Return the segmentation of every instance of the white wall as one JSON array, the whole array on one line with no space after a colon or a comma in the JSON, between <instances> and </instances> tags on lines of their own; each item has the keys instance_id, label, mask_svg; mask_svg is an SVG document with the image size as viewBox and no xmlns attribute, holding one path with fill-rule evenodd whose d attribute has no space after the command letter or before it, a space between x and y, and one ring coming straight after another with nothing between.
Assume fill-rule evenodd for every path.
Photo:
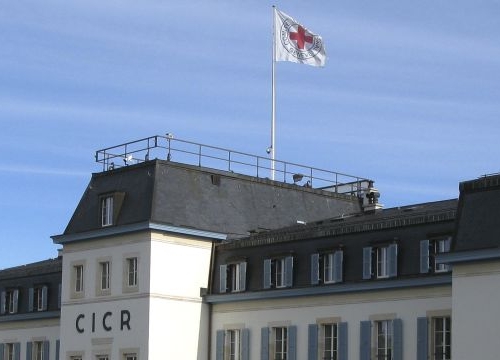
<instances>
[{"instance_id":1,"label":"white wall","mask_svg":"<svg viewBox=\"0 0 500 360\"><path fill-rule=\"evenodd\" d=\"M453 265L453 308L452 331L452 360L468 360L472 359L495 360L499 359L498 350L498 345L500 330L500 306L498 302L500 298L500 262L486 262L464 265Z\"/></svg>"},{"instance_id":2,"label":"white wall","mask_svg":"<svg viewBox=\"0 0 500 360\"><path fill-rule=\"evenodd\" d=\"M4 323L0 323L0 343L20 343L20 359L26 359L26 346L27 342L38 341L50 341L49 349L50 359L55 359L56 353L56 341L59 340L59 319L47 319L45 320L40 320L20 321Z\"/></svg>"},{"instance_id":3,"label":"white wall","mask_svg":"<svg viewBox=\"0 0 500 360\"><path fill-rule=\"evenodd\" d=\"M241 324L250 329L250 359L259 360L261 344L260 336L262 327L266 327L273 323L286 322L297 326L297 359L307 359L308 339L308 324L316 323L317 320L323 318L340 317L340 321L348 322L348 359L359 359L359 353L360 321L369 320L375 316L385 316L399 318L403 320L403 343L404 359L409 360L416 359L417 318L427 316L429 311L446 310L451 309L451 287L447 287L421 288L410 290L370 292L345 295L336 295L316 297L304 297L292 299L238 302L240 303L214 305L214 311L212 325L211 359L215 359L215 332L231 324Z\"/></svg>"},{"instance_id":4,"label":"white wall","mask_svg":"<svg viewBox=\"0 0 500 360\"><path fill-rule=\"evenodd\" d=\"M149 339L150 359L197 359L200 352L199 345L199 335L205 325L201 322L203 306L200 295L200 288L207 287L208 281L211 251L211 242L158 234L153 234L153 241L151 247L151 291Z\"/></svg>"}]
</instances>

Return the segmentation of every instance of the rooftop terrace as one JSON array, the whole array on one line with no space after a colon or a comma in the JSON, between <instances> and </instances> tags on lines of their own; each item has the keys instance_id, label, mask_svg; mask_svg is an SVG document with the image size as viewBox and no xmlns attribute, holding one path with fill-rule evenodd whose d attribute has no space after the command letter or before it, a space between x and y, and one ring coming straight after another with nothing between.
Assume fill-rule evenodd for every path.
<instances>
[{"instance_id":1,"label":"rooftop terrace","mask_svg":"<svg viewBox=\"0 0 500 360\"><path fill-rule=\"evenodd\" d=\"M252 176L259 178L269 178L273 170L277 181L355 196L361 196L362 192L373 184L372 180L357 176L312 167L250 154L174 138L171 134L167 133L165 136L157 135L98 150L95 155L96 162L102 164L102 172L109 171L117 168L155 159L174 161L181 163L220 170Z\"/></svg>"}]
</instances>

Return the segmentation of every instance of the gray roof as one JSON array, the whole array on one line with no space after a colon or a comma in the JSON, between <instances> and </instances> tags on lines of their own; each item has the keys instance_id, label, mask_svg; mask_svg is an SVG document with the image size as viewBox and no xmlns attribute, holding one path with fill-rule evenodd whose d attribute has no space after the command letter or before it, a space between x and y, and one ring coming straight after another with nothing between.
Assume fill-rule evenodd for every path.
<instances>
[{"instance_id":1,"label":"gray roof","mask_svg":"<svg viewBox=\"0 0 500 360\"><path fill-rule=\"evenodd\" d=\"M14 279L26 277L40 276L44 274L59 274L59 278L62 270L62 257L51 259L41 261L19 266L4 269L0 271L0 280Z\"/></svg>"},{"instance_id":2,"label":"gray roof","mask_svg":"<svg viewBox=\"0 0 500 360\"><path fill-rule=\"evenodd\" d=\"M254 231L281 228L295 223L299 220L308 222L336 216L346 213L359 213L361 209L358 198L322 190L303 187L295 185L207 168L160 160L154 160L143 163L94 174L75 211L64 233L67 235L99 230L99 196L110 192L122 192L125 196L115 226L135 224L146 221L180 227L227 234L231 237L245 236Z\"/></svg>"},{"instance_id":3,"label":"gray roof","mask_svg":"<svg viewBox=\"0 0 500 360\"><path fill-rule=\"evenodd\" d=\"M500 245L500 228L499 224L500 214L500 175L482 177L478 179L460 183L460 193L456 233L452 250L456 252L498 248Z\"/></svg>"}]
</instances>

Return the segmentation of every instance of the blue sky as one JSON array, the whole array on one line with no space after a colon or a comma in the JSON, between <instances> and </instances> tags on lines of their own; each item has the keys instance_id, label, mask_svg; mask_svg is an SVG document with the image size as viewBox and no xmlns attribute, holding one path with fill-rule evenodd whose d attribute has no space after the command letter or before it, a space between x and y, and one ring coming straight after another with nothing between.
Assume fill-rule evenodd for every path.
<instances>
[{"instance_id":1,"label":"blue sky","mask_svg":"<svg viewBox=\"0 0 500 360\"><path fill-rule=\"evenodd\" d=\"M3 247L0 269L57 256L50 235L62 234L93 172L101 171L93 157L96 150L143 137L170 132L179 138L264 156L270 141L272 4L323 37L329 60L324 68L281 62L276 65L277 89L277 123L276 158L374 179L385 208L458 197L458 182L499 171L500 57L500 1L280 1L220 0L188 1L47 1L3 1L0 7L0 134L0 241Z\"/></svg>"}]
</instances>

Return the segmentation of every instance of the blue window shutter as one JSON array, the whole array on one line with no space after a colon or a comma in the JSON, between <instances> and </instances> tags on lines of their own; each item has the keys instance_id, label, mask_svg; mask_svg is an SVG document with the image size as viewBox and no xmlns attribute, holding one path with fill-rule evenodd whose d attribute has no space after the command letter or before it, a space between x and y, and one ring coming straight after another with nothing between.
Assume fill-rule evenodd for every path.
<instances>
[{"instance_id":1,"label":"blue window shutter","mask_svg":"<svg viewBox=\"0 0 500 360\"><path fill-rule=\"evenodd\" d=\"M296 344L297 340L297 327L295 326L289 326L288 329L288 355L287 359L290 360L296 360L297 348Z\"/></svg>"},{"instance_id":2,"label":"blue window shutter","mask_svg":"<svg viewBox=\"0 0 500 360\"><path fill-rule=\"evenodd\" d=\"M312 254L311 255L311 285L315 285L319 284L319 255L318 253L314 253Z\"/></svg>"},{"instance_id":3,"label":"blue window shutter","mask_svg":"<svg viewBox=\"0 0 500 360\"><path fill-rule=\"evenodd\" d=\"M216 360L224 360L224 343L225 331L223 330L217 330L216 335Z\"/></svg>"},{"instance_id":4,"label":"blue window shutter","mask_svg":"<svg viewBox=\"0 0 500 360\"><path fill-rule=\"evenodd\" d=\"M227 265L220 265L220 281L219 292L221 293L225 293L227 290Z\"/></svg>"},{"instance_id":5,"label":"blue window shutter","mask_svg":"<svg viewBox=\"0 0 500 360\"><path fill-rule=\"evenodd\" d=\"M427 360L428 352L428 319L425 317L418 317L417 320L417 360Z\"/></svg>"},{"instance_id":6,"label":"blue window shutter","mask_svg":"<svg viewBox=\"0 0 500 360\"><path fill-rule=\"evenodd\" d=\"M50 342L48 340L43 342L43 359L49 359L49 352Z\"/></svg>"},{"instance_id":7,"label":"blue window shutter","mask_svg":"<svg viewBox=\"0 0 500 360\"><path fill-rule=\"evenodd\" d=\"M333 278L334 282L342 282L343 280L343 251L341 250L336 250L333 257L334 262L333 267L334 265L333 272Z\"/></svg>"},{"instance_id":8,"label":"blue window shutter","mask_svg":"<svg viewBox=\"0 0 500 360\"><path fill-rule=\"evenodd\" d=\"M316 324L309 324L308 327L308 360L317 360L318 358L318 325Z\"/></svg>"},{"instance_id":9,"label":"blue window shutter","mask_svg":"<svg viewBox=\"0 0 500 360\"><path fill-rule=\"evenodd\" d=\"M55 360L59 360L60 358L60 354L59 356L60 350L60 340L58 340L60 339L56 340L56 353Z\"/></svg>"},{"instance_id":10,"label":"blue window shutter","mask_svg":"<svg viewBox=\"0 0 500 360\"><path fill-rule=\"evenodd\" d=\"M61 306L62 292L62 285L63 284L59 283L58 288L58 307L60 310Z\"/></svg>"},{"instance_id":11,"label":"blue window shutter","mask_svg":"<svg viewBox=\"0 0 500 360\"><path fill-rule=\"evenodd\" d=\"M392 321L393 329L393 351L394 353L393 360L403 360L403 324L401 319L395 319Z\"/></svg>"},{"instance_id":12,"label":"blue window shutter","mask_svg":"<svg viewBox=\"0 0 500 360\"><path fill-rule=\"evenodd\" d=\"M16 343L14 343L14 360L20 360L20 343L18 342Z\"/></svg>"},{"instance_id":13,"label":"blue window shutter","mask_svg":"<svg viewBox=\"0 0 500 360\"><path fill-rule=\"evenodd\" d=\"M389 277L396 277L397 275L397 244L390 244L388 248L388 261L389 259L388 266L388 273Z\"/></svg>"},{"instance_id":14,"label":"blue window shutter","mask_svg":"<svg viewBox=\"0 0 500 360\"><path fill-rule=\"evenodd\" d=\"M347 322L340 322L338 325L338 359L341 360L348 360L348 333Z\"/></svg>"},{"instance_id":15,"label":"blue window shutter","mask_svg":"<svg viewBox=\"0 0 500 360\"><path fill-rule=\"evenodd\" d=\"M0 312L1 314L5 314L6 310L6 292L4 291L2 291L0 295Z\"/></svg>"},{"instance_id":16,"label":"blue window shutter","mask_svg":"<svg viewBox=\"0 0 500 360\"><path fill-rule=\"evenodd\" d=\"M250 359L250 355L249 350L250 352L249 333L249 328L245 328L241 330L241 359L244 360L248 360Z\"/></svg>"},{"instance_id":17,"label":"blue window shutter","mask_svg":"<svg viewBox=\"0 0 500 360\"><path fill-rule=\"evenodd\" d=\"M42 289L42 310L45 311L47 310L48 298L48 288L47 286L43 286Z\"/></svg>"},{"instance_id":18,"label":"blue window shutter","mask_svg":"<svg viewBox=\"0 0 500 360\"><path fill-rule=\"evenodd\" d=\"M269 360L269 327L265 327L261 329L261 360Z\"/></svg>"},{"instance_id":19,"label":"blue window shutter","mask_svg":"<svg viewBox=\"0 0 500 360\"><path fill-rule=\"evenodd\" d=\"M366 247L364 248L363 249L363 279L371 279L372 275L372 248L370 247Z\"/></svg>"},{"instance_id":20,"label":"blue window shutter","mask_svg":"<svg viewBox=\"0 0 500 360\"><path fill-rule=\"evenodd\" d=\"M18 306L19 294L19 290L17 289L15 289L13 293L14 298L13 311L15 313L19 312L18 311Z\"/></svg>"},{"instance_id":21,"label":"blue window shutter","mask_svg":"<svg viewBox=\"0 0 500 360\"><path fill-rule=\"evenodd\" d=\"M4 344L2 344L4 343L0 344L0 360L4 360Z\"/></svg>"},{"instance_id":22,"label":"blue window shutter","mask_svg":"<svg viewBox=\"0 0 500 360\"><path fill-rule=\"evenodd\" d=\"M371 321L361 321L360 326L360 360L370 360L371 356Z\"/></svg>"},{"instance_id":23,"label":"blue window shutter","mask_svg":"<svg viewBox=\"0 0 500 360\"><path fill-rule=\"evenodd\" d=\"M429 261L429 240L423 240L421 241L420 242L420 273L428 273L430 268Z\"/></svg>"},{"instance_id":24,"label":"blue window shutter","mask_svg":"<svg viewBox=\"0 0 500 360\"><path fill-rule=\"evenodd\" d=\"M29 312L33 312L34 310L34 288L30 287L28 292L29 298L29 303L28 310Z\"/></svg>"},{"instance_id":25,"label":"blue window shutter","mask_svg":"<svg viewBox=\"0 0 500 360\"><path fill-rule=\"evenodd\" d=\"M31 342L27 342L26 351L26 360L32 360L32 347L33 343Z\"/></svg>"},{"instance_id":26,"label":"blue window shutter","mask_svg":"<svg viewBox=\"0 0 500 360\"><path fill-rule=\"evenodd\" d=\"M263 281L263 285L264 289L269 289L271 286L271 259L265 259L264 262Z\"/></svg>"},{"instance_id":27,"label":"blue window shutter","mask_svg":"<svg viewBox=\"0 0 500 360\"><path fill-rule=\"evenodd\" d=\"M285 258L285 286L290 287L294 286L293 285L293 256L289 256Z\"/></svg>"},{"instance_id":28,"label":"blue window shutter","mask_svg":"<svg viewBox=\"0 0 500 360\"><path fill-rule=\"evenodd\" d=\"M246 273L247 263L245 262L241 262L240 265L240 274L239 272L240 280L240 289L238 290L245 291L246 289Z\"/></svg>"}]
</instances>

